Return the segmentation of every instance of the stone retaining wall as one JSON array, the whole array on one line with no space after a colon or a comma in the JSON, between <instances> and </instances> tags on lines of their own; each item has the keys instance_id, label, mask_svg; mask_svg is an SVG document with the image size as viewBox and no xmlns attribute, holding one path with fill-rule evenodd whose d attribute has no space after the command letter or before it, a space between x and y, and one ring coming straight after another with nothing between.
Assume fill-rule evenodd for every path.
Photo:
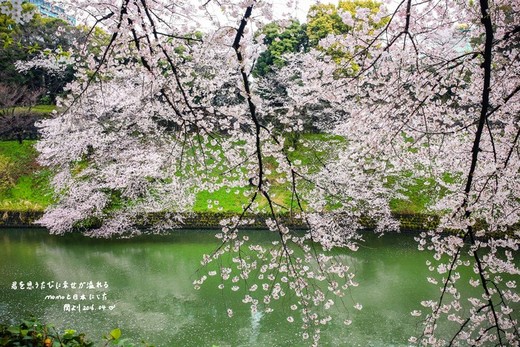
<instances>
[{"instance_id":1,"label":"stone retaining wall","mask_svg":"<svg viewBox=\"0 0 520 347\"><path fill-rule=\"evenodd\" d=\"M41 227L35 223L35 221L42 217L43 213L44 212L38 211L0 211L0 227L21 227L25 228L36 227Z\"/></svg>"},{"instance_id":2,"label":"stone retaining wall","mask_svg":"<svg viewBox=\"0 0 520 347\"><path fill-rule=\"evenodd\" d=\"M192 213L186 214L183 218L183 227L189 229L220 229L219 223L222 219L234 217L236 215L232 213L216 213L205 212L201 213ZM16 211L0 211L0 227L20 227L27 228L40 226L34 223L44 214L40 211L28 211L24 212ZM407 231L418 231L432 229L438 225L439 220L438 216L422 214L395 214L394 217L400 222L401 230ZM252 229L265 228L265 219L271 217L268 215L257 215L253 216L247 216L248 219L254 219L254 223L246 225L243 229ZM304 229L307 227L302 220L282 215L281 220L284 225L294 229ZM375 227L375 222L365 219L360 222L367 229ZM148 217L148 220L161 220L161 213Z\"/></svg>"}]
</instances>

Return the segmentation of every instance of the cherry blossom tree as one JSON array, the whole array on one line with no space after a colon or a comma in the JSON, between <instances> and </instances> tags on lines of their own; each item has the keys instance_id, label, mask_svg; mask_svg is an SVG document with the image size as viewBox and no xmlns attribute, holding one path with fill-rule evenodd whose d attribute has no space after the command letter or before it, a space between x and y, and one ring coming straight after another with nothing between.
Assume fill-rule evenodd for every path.
<instances>
[{"instance_id":1,"label":"cherry blossom tree","mask_svg":"<svg viewBox=\"0 0 520 347\"><path fill-rule=\"evenodd\" d=\"M440 192L436 204L430 207L443 216L439 229L423 233L418 239L420 248L435 251L434 260L426 265L439 276L428 280L442 288L439 298L421 303L431 312L425 313L424 332L410 341L434 345L465 343L476 345L493 343L502 345L518 343L517 319L513 314L512 306L519 301L514 277L520 273L513 257L518 248L518 125L518 106L519 76L517 43L520 22L512 18L518 13L518 4L506 1L489 2L484 0L478 3L452 2L448 8L442 3L403 1L394 12L388 13L390 21L382 31L375 33L368 26L347 37L326 37L320 44L342 45L344 50L351 49L351 57L343 63L346 67L354 61L361 69L351 78L336 78L330 63L316 69L316 60L307 55L300 70L303 83L293 85L292 95L297 99L305 95L323 98L337 107L350 110L350 117L338 119L335 132L349 138L349 146L342 159L332 164L327 180L332 185L324 188L326 194L344 182L343 197L350 197L351 179L346 181L343 174L352 162L348 156L364 157L371 170L388 177L398 170L409 170L416 177L433 179ZM472 267L476 276L469 279L470 285L481 288L481 296L467 298L459 291L460 267ZM441 317L458 323L461 327L451 336L437 336L436 331Z\"/></svg>"},{"instance_id":2,"label":"cherry blossom tree","mask_svg":"<svg viewBox=\"0 0 520 347\"><path fill-rule=\"evenodd\" d=\"M254 310L272 311L270 303L283 297L297 314L286 317L289 323L301 323L303 338L319 344L320 327L331 320L330 308L340 303L359 309L363 306L344 297L349 288L358 285L351 270L329 251L336 248L357 249L364 220L370 220L381 233L399 229L388 206L391 198L401 197L411 181L434 185L437 193L429 207L443 218L437 228L417 235L419 248L433 251L433 259L426 264L433 273L427 280L440 288L439 296L421 303L425 308L411 313L422 318L424 326L409 342L427 345L517 345L520 340L514 308L520 300L516 288L519 210L519 110L520 72L518 54L519 6L516 0L442 1L435 2L407 0L374 10L357 9L355 18L345 12L338 14L346 26L355 27L348 35L328 35L319 42L320 50L286 56L287 64L266 78L252 78L255 61L264 48L254 33L272 19L272 6L264 1L175 2L125 0L115 3L79 1L74 6L111 35L108 43L96 55L86 54L80 45L72 55L76 60L76 81L70 84L54 118L41 122L43 138L38 144L42 163L55 168L54 183L58 200L40 222L56 234L87 226L86 235L106 237L139 233L138 225L153 225L159 229L180 225L199 190L237 189L249 198L238 215L221 221L220 246L202 260L207 270L194 285L198 287L210 276L221 276L220 288L235 291L243 286L247 293L242 299ZM338 154L321 162L319 170L310 170L292 156L293 149L287 138L304 130L299 114L305 110L318 110L326 104L328 120L315 126L345 139L345 144L337 147ZM262 214L268 229L279 236L271 245L253 244L239 232ZM299 219L309 227L305 233L296 233L284 222L287 215ZM284 185L293 197L289 204L277 201L274 186ZM438 329L443 321L453 321L456 328L447 336ZM463 280L480 290L479 296L468 296L463 289ZM325 54L328 46L345 53L336 60ZM474 269L474 277L461 279L461 267ZM246 285L253 275L263 283L261 287ZM219 266L219 260L230 255L231 265Z\"/></svg>"}]
</instances>

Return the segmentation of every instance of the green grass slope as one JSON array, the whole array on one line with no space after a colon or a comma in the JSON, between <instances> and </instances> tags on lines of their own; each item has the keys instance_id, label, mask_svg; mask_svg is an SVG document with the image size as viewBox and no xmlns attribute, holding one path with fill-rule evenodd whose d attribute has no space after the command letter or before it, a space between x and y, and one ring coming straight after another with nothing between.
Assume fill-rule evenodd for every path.
<instances>
[{"instance_id":1,"label":"green grass slope","mask_svg":"<svg viewBox=\"0 0 520 347\"><path fill-rule=\"evenodd\" d=\"M50 187L50 181L52 174L49 169L43 168L37 164L37 152L34 148L35 141L25 141L21 144L15 141L0 141L0 210L9 211L42 211L52 203L52 191ZM323 134L302 134L294 143L294 149L289 154L292 161L306 168L308 172L317 172L323 163L337 155L337 149L347 144L344 138ZM193 208L193 212L225 212L240 213L244 205L248 203L249 197L245 194L249 187L239 188L224 187L215 191L202 191L197 193ZM395 199L391 201L391 209L397 213L424 213L431 199L432 187L424 184L424 180L419 179L407 186L406 199L401 200ZM271 189L275 203L288 209L293 203L289 183L274 184ZM279 177L276 171L276 161L271 158L266 158L266 164L269 168L271 173L268 178L272 182L276 182ZM267 207L267 203L261 199L259 204L261 209ZM311 187L303 187L299 189L307 189Z\"/></svg>"},{"instance_id":2,"label":"green grass slope","mask_svg":"<svg viewBox=\"0 0 520 347\"><path fill-rule=\"evenodd\" d=\"M34 147L35 141L24 141L21 145L16 141L0 141L0 210L15 211L43 211L52 201L52 193L49 182L51 175L50 171L39 166L36 161L37 153Z\"/></svg>"}]
</instances>

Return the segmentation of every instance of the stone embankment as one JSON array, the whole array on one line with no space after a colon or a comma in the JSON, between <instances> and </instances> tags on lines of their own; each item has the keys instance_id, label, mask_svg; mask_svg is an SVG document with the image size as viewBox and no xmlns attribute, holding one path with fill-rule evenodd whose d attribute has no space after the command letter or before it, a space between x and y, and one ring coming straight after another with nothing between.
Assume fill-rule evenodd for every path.
<instances>
[{"instance_id":1,"label":"stone embankment","mask_svg":"<svg viewBox=\"0 0 520 347\"><path fill-rule=\"evenodd\" d=\"M9 228L21 228L42 227L35 222L44 214L40 211L0 211L0 227ZM186 214L183 218L183 228L190 229L219 229L221 219L231 218L236 215L229 213L206 213L192 213ZM401 230L408 231L419 231L428 230L436 227L439 221L438 217L433 215L417 214L395 214L394 217L400 222ZM265 228L265 221L270 215L257 215L246 218L254 221L243 228L245 229L258 229ZM300 219L292 218L289 216L281 216L281 222L285 225L294 229L306 229L305 223ZM374 223L368 219L360 221L364 227L368 229L375 227ZM160 219L161 215L157 215L148 219Z\"/></svg>"}]
</instances>

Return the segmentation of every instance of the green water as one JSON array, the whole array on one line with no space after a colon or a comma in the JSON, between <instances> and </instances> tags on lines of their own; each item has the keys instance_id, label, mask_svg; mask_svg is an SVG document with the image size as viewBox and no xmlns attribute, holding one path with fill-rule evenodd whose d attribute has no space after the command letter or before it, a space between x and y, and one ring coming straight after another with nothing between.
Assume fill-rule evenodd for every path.
<instances>
[{"instance_id":1,"label":"green water","mask_svg":"<svg viewBox=\"0 0 520 347\"><path fill-rule=\"evenodd\" d=\"M75 329L86 333L95 340L117 327L122 328L123 336L142 339L159 346L304 346L297 323L289 324L286 319L289 309L284 301L275 307L274 313L267 314L262 311L252 314L235 293L216 289L217 282L206 283L199 291L193 289L193 282L203 254L213 251L218 244L211 231L178 231L166 236L152 236L128 240L95 240L71 235L64 237L50 236L43 230L0 230L0 316L2 321L16 321L31 314L58 327ZM412 235L400 234L379 238L367 235L365 244L356 252L346 252L340 255L353 269L360 286L351 290L343 306L337 305L331 316L338 322L322 329L321 346L406 346L408 338L420 329L420 319L409 314L412 310L421 309L419 301L437 297L439 290L425 281L428 271L425 264L430 255L417 251ZM99 281L102 288L89 289L49 288L47 282L85 282L92 281L95 287ZM45 289L12 289L12 283L21 281L46 284ZM64 310L67 303L94 305L95 311L69 312ZM75 293L85 295L87 300L50 299L49 295L71 295ZM261 242L269 242L269 232L258 231L253 236ZM356 301L364 304L361 312L351 308ZM347 316L353 320L352 325L346 326L341 323ZM227 318L226 308L234 309L234 318ZM98 308L106 305L105 311Z\"/></svg>"}]
</instances>

